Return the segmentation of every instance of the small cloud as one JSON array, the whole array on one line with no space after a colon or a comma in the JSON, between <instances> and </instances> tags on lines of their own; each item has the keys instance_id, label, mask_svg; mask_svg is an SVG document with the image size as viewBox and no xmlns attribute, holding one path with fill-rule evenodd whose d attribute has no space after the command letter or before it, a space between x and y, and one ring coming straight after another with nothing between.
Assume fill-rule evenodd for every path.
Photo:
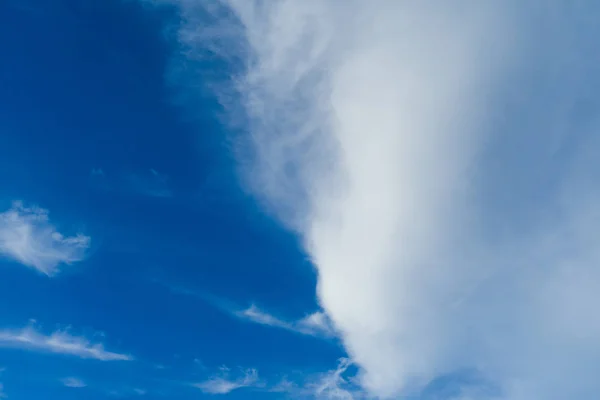
<instances>
[{"instance_id":1,"label":"small cloud","mask_svg":"<svg viewBox=\"0 0 600 400\"><path fill-rule=\"evenodd\" d=\"M280 393L295 393L299 391L299 385L291 381L286 377L284 377L281 381L269 389L269 392Z\"/></svg>"},{"instance_id":2,"label":"small cloud","mask_svg":"<svg viewBox=\"0 0 600 400\"><path fill-rule=\"evenodd\" d=\"M126 361L133 360L133 357L129 355L107 351L102 343L93 343L88 339L84 337L73 336L66 330L59 330L47 335L36 330L31 324L19 330L0 330L0 347L9 348L21 349L67 355L78 357L84 359L94 359L102 361Z\"/></svg>"},{"instance_id":3,"label":"small cloud","mask_svg":"<svg viewBox=\"0 0 600 400\"><path fill-rule=\"evenodd\" d=\"M2 383L0 383L0 399L4 399L8 398L5 392L4 391L4 387Z\"/></svg>"},{"instance_id":4,"label":"small cloud","mask_svg":"<svg viewBox=\"0 0 600 400\"><path fill-rule=\"evenodd\" d=\"M65 387L76 388L83 388L87 386L87 384L80 379L73 377L69 377L61 380L61 381Z\"/></svg>"},{"instance_id":5,"label":"small cloud","mask_svg":"<svg viewBox=\"0 0 600 400\"><path fill-rule=\"evenodd\" d=\"M335 331L329 319L325 313L318 311L307 316L297 321L286 321L264 311L253 304L248 308L244 310L234 312L235 316L260 324L283 329L302 334L319 337L335 337Z\"/></svg>"},{"instance_id":6,"label":"small cloud","mask_svg":"<svg viewBox=\"0 0 600 400\"><path fill-rule=\"evenodd\" d=\"M343 376L352 364L350 360L346 358L339 359L337 368L320 375L316 380L306 385L306 387L316 399L356 400L364 398L364 393L359 386L355 384L349 379Z\"/></svg>"},{"instance_id":7,"label":"small cloud","mask_svg":"<svg viewBox=\"0 0 600 400\"><path fill-rule=\"evenodd\" d=\"M336 335L335 331L329 318L324 312L318 311L307 316L296 323L296 328L299 332L315 336L321 336L332 337Z\"/></svg>"},{"instance_id":8,"label":"small cloud","mask_svg":"<svg viewBox=\"0 0 600 400\"><path fill-rule=\"evenodd\" d=\"M254 369L246 370L242 376L236 379L228 379L228 368L227 370L222 371L223 375L214 377L204 382L192 384L193 387L199 388L203 392L209 394L227 394L234 390L246 387L252 387L261 386L258 376L258 372Z\"/></svg>"},{"instance_id":9,"label":"small cloud","mask_svg":"<svg viewBox=\"0 0 600 400\"><path fill-rule=\"evenodd\" d=\"M132 173L127 175L126 179L129 189L137 193L152 197L159 197L163 198L172 197L172 193L168 183L169 179L167 175L160 173L154 169L150 168L147 172L141 173Z\"/></svg>"},{"instance_id":10,"label":"small cloud","mask_svg":"<svg viewBox=\"0 0 600 400\"><path fill-rule=\"evenodd\" d=\"M168 198L174 196L169 186L169 176L151 168L143 171L118 172L114 174L107 172L100 168L93 168L90 173L90 179L91 183L96 189L108 192L113 192L130 194L134 194L152 197Z\"/></svg>"},{"instance_id":11,"label":"small cloud","mask_svg":"<svg viewBox=\"0 0 600 400\"><path fill-rule=\"evenodd\" d=\"M194 358L193 361L194 364L197 369L202 370L206 370L208 369L206 365L202 362L203 361L197 358Z\"/></svg>"},{"instance_id":12,"label":"small cloud","mask_svg":"<svg viewBox=\"0 0 600 400\"><path fill-rule=\"evenodd\" d=\"M325 312L319 311L309 314L298 320L286 320L265 311L252 303L247 309L242 309L233 303L205 292L191 289L182 286L166 283L159 280L154 280L154 282L161 284L174 294L199 298L209 303L219 309L241 319L263 325L282 329L293 332L316 337L327 338L333 338L338 335L331 321Z\"/></svg>"},{"instance_id":13,"label":"small cloud","mask_svg":"<svg viewBox=\"0 0 600 400\"><path fill-rule=\"evenodd\" d=\"M64 264L69 265L84 259L86 252L90 245L90 237L79 233L74 236L65 236L57 231L56 227L50 223L48 210L34 206L26 208L21 201L15 201L10 209L0 214L0 255L18 262L24 265L35 269L49 277L59 272L59 265Z\"/></svg>"},{"instance_id":14,"label":"small cloud","mask_svg":"<svg viewBox=\"0 0 600 400\"><path fill-rule=\"evenodd\" d=\"M130 398L133 396L143 396L147 394L147 390L139 388L120 388L122 389L111 390L105 393L109 396L120 398Z\"/></svg>"},{"instance_id":15,"label":"small cloud","mask_svg":"<svg viewBox=\"0 0 600 400\"><path fill-rule=\"evenodd\" d=\"M286 329L293 330L293 325L263 311L253 304L248 308L235 314L240 317L251 321L259 324Z\"/></svg>"}]
</instances>

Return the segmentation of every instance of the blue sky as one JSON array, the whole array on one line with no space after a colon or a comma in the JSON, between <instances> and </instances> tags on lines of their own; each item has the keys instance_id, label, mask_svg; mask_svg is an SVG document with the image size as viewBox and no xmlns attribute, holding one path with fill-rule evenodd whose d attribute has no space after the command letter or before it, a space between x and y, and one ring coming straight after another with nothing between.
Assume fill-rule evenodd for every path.
<instances>
[{"instance_id":1,"label":"blue sky","mask_svg":"<svg viewBox=\"0 0 600 400\"><path fill-rule=\"evenodd\" d=\"M29 325L42 336L62 331L104 346L106 350L132 356L132 361L105 361L29 349L9 343L0 350L1 381L8 398L108 398L111 391L135 398L134 388L146 391L146 398L203 398L201 390L187 386L221 374L221 366L231 368L230 379L237 379L247 369L260 367L260 378L273 384L298 370L316 374L332 368L344 353L336 342L263 326L233 315L253 304L292 322L318 310L314 296L315 274L295 238L262 212L238 184L235 165L215 113L216 103L209 97L199 106L192 123L170 102L175 92L163 81L171 50L163 39L163 23L170 15L145 10L137 4L112 1L4 2L0 5L2 62L1 71L1 202L5 220L11 212L20 220L2 227L3 232L16 224L31 227L31 252L40 251L39 260L22 259L3 247L0 284L3 330L20 330ZM70 237L80 234L90 239L69 255L74 245L58 246L46 229ZM88 387L81 389L63 387L62 378L80 378ZM49 213L41 220L32 207L41 207ZM255 398L241 394L231 398ZM60 253L53 257L50 248ZM282 397L264 394L265 398Z\"/></svg>"},{"instance_id":2,"label":"blue sky","mask_svg":"<svg viewBox=\"0 0 600 400\"><path fill-rule=\"evenodd\" d=\"M531 400L595 399L600 387L593 373L600 367L600 320L594 306L600 301L598 227L600 212L598 109L600 8L593 2L459 2L461 7L423 2L300 1L86 0L5 0L0 7L0 399L164 399L294 399Z\"/></svg>"}]
</instances>

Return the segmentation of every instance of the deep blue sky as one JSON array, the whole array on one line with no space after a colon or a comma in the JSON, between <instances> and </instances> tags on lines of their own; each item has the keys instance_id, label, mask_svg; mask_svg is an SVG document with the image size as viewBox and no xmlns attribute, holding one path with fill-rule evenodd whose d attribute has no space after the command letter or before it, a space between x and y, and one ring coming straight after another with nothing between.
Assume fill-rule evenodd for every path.
<instances>
[{"instance_id":1,"label":"deep blue sky","mask_svg":"<svg viewBox=\"0 0 600 400\"><path fill-rule=\"evenodd\" d=\"M232 310L243 310L253 304L287 321L294 321L319 309L314 299L315 273L295 238L262 212L254 200L241 190L228 143L228 134L220 126L216 101L208 95L194 109L193 118L173 104L178 90L166 84L165 73L173 51L164 35L172 16L168 10L145 10L136 2L117 0L90 1L86 0L9 0L0 3L0 211L8 210L14 200L48 209L50 222L65 236L80 232L92 238L85 260L61 266L59 275L49 277L8 257L0 260L0 329L22 329L34 318L36 330L47 335L60 329L105 345L106 350L134 355L135 361L99 361L8 346L0 349L1 381L8 399L102 399L117 391L123 397L137 397L132 388L143 388L146 398L204 398L201 390L185 386L218 375L220 365L230 367L232 380L239 369L256 368L264 381L276 384L285 374L322 372L335 367L336 360L345 354L336 342L255 323L232 315ZM240 389L229 394L230 398L279 398L280 394ZM64 388L61 378L76 377L87 383L87 388Z\"/></svg>"}]
</instances>

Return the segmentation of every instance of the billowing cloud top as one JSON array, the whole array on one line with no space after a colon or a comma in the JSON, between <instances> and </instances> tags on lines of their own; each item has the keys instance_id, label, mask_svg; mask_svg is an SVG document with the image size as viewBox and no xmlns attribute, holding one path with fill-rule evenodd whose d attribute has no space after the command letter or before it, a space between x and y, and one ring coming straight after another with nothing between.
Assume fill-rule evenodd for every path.
<instances>
[{"instance_id":1,"label":"billowing cloud top","mask_svg":"<svg viewBox=\"0 0 600 400\"><path fill-rule=\"evenodd\" d=\"M73 236L64 236L49 221L48 210L37 207L26 207L21 201L15 201L10 209L0 214L0 255L10 258L24 265L35 269L49 276L57 274L61 264L71 264L83 260L86 252L90 245L90 237L80 234Z\"/></svg>"},{"instance_id":2,"label":"billowing cloud top","mask_svg":"<svg viewBox=\"0 0 600 400\"><path fill-rule=\"evenodd\" d=\"M600 207L598 185L591 172L599 169L597 122L588 118L584 125L573 110L590 96L582 76L597 76L597 62L589 57L600 49L588 41L595 31L593 5L567 2L468 1L448 2L278 0L274 1L224 0L209 10L215 18L215 29L206 29L206 11L200 2L171 1L180 6L182 21L179 38L187 60L202 60L208 51L245 64L244 72L230 81L246 118L248 135L240 140L247 181L261 200L286 224L300 234L317 269L319 301L341 335L352 360L361 367L361 384L373 395L389 398L414 394L436 378L467 368L476 369L509 400L591 398L600 391L600 385L592 372L600 361L600 317L592 309L600 299L600 255L597 230ZM189 73L179 79L194 79Z\"/></svg>"}]
</instances>

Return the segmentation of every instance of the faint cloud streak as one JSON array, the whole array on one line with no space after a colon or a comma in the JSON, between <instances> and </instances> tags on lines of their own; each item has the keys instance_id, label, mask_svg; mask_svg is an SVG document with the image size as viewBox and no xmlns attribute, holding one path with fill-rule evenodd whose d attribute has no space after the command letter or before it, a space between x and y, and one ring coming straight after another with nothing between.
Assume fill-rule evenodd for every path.
<instances>
[{"instance_id":1,"label":"faint cloud streak","mask_svg":"<svg viewBox=\"0 0 600 400\"><path fill-rule=\"evenodd\" d=\"M328 338L337 336L328 318L323 312L317 311L297 321L286 321L264 311L253 304L247 309L240 311L235 311L234 315L242 319L250 321L259 324L279 328L293 332L311 336Z\"/></svg>"},{"instance_id":2,"label":"faint cloud streak","mask_svg":"<svg viewBox=\"0 0 600 400\"><path fill-rule=\"evenodd\" d=\"M36 330L33 325L29 325L21 329L15 330L0 330L0 347L51 353L78 357L84 359L93 359L103 361L130 361L134 358L130 355L107 351L102 343L94 343L88 339L82 336L75 336L71 334L66 330L58 330L48 335Z\"/></svg>"},{"instance_id":3,"label":"faint cloud streak","mask_svg":"<svg viewBox=\"0 0 600 400\"><path fill-rule=\"evenodd\" d=\"M61 381L65 387L76 388L83 388L87 386L87 384L80 379L78 378L72 377L68 377L61 380Z\"/></svg>"},{"instance_id":4,"label":"faint cloud streak","mask_svg":"<svg viewBox=\"0 0 600 400\"><path fill-rule=\"evenodd\" d=\"M259 380L257 369L250 369L243 372L243 375L237 378L233 379L228 378L229 372L225 371L222 376L215 376L203 382L191 384L192 386L198 388L203 392L209 394L227 394L237 389L258 386L263 386Z\"/></svg>"}]
</instances>

